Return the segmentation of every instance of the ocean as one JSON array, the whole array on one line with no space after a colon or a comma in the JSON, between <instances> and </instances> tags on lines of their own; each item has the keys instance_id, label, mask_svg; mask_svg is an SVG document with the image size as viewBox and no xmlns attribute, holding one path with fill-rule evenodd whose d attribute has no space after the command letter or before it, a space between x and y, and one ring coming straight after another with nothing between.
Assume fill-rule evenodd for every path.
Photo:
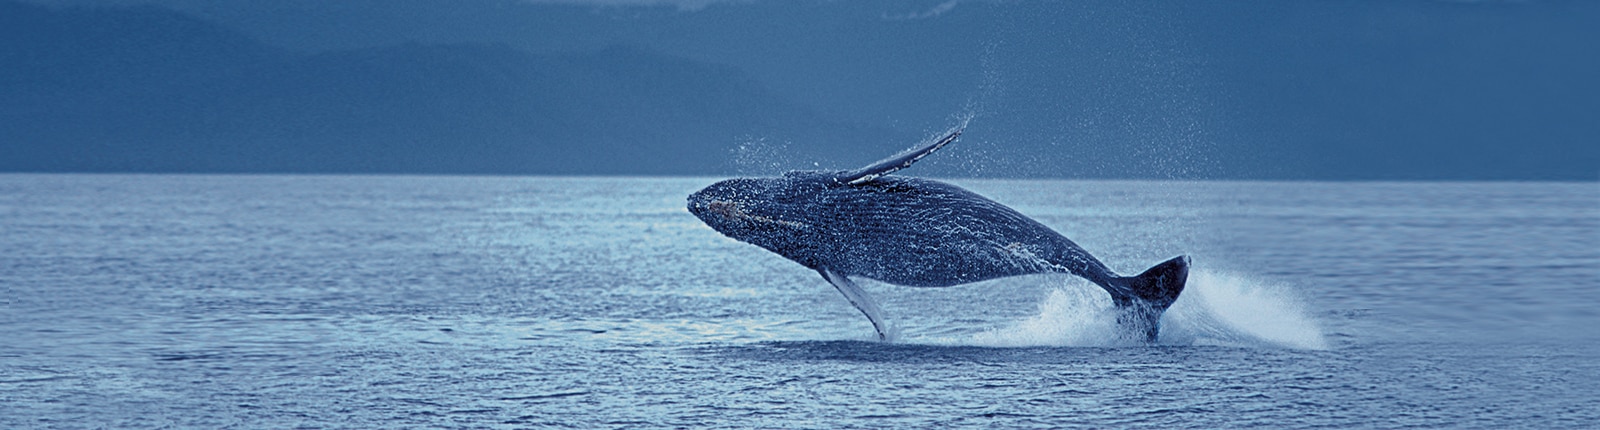
<instances>
[{"instance_id":1,"label":"ocean","mask_svg":"<svg viewBox=\"0 0 1600 430\"><path fill-rule=\"evenodd\" d=\"M1172 256L1189 255L1194 263L1188 289L1164 318L1160 343L1131 345L1113 334L1109 296L1082 279L1058 275L1009 278L947 288L909 288L867 281L862 286L880 302L895 336L880 343L868 321L816 273L754 246L718 235L685 210L685 196L717 178L3 174L0 188L0 428L1119 428L1311 428L1316 427L1587 428L1600 418L1600 183L1394 183L952 180L1055 228L1121 273L1134 273Z\"/></svg>"}]
</instances>

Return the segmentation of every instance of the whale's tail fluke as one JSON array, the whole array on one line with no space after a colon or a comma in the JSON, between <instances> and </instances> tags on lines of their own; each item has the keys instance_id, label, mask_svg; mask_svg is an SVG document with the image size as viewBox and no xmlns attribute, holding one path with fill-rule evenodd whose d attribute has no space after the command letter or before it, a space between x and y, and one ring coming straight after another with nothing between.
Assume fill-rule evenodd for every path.
<instances>
[{"instance_id":1,"label":"whale's tail fluke","mask_svg":"<svg viewBox=\"0 0 1600 430\"><path fill-rule=\"evenodd\" d=\"M1124 288L1125 294L1112 294L1114 303L1124 312L1119 316L1119 323L1144 333L1146 341L1154 342L1159 332L1159 321L1162 314L1177 298L1185 287L1189 268L1189 259L1185 256L1179 256L1159 264L1137 275L1118 279Z\"/></svg>"}]
</instances>

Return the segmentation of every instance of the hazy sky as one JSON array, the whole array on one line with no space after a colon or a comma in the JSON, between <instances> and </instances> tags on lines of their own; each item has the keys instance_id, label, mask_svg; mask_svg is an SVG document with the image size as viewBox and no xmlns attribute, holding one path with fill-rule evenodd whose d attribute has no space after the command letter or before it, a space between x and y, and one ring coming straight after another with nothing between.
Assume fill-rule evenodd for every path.
<instances>
[{"instance_id":1,"label":"hazy sky","mask_svg":"<svg viewBox=\"0 0 1600 430\"><path fill-rule=\"evenodd\" d=\"M465 173L729 174L815 166L847 168L912 144L964 115L977 115L963 141L924 170L939 175L1149 178L1385 179L1600 179L1600 13L1596 2L1319 1L1315 2L925 1L845 2L594 0L590 1L392 0L229 2L190 0L33 0L1 42L13 98L0 107L15 125L4 139L21 143L0 169L32 171L359 171Z\"/></svg>"}]
</instances>

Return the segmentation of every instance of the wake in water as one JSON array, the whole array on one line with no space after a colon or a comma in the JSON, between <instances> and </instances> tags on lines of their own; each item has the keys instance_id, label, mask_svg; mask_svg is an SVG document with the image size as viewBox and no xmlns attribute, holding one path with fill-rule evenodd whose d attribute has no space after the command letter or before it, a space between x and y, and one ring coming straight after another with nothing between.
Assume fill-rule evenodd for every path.
<instances>
[{"instance_id":1,"label":"wake in water","mask_svg":"<svg viewBox=\"0 0 1600 430\"><path fill-rule=\"evenodd\" d=\"M1321 330L1291 291L1283 286L1256 281L1243 276L1197 270L1192 270L1185 291L1164 315L1161 322L1160 344L1277 347L1301 349L1325 349L1327 345ZM1123 346L1142 345L1142 339L1129 338L1117 325L1117 311L1107 296L1091 285L1075 282L1072 286L1053 290L1039 306L1038 314L1008 327L980 333L953 343L1005 347L1032 346Z\"/></svg>"}]
</instances>

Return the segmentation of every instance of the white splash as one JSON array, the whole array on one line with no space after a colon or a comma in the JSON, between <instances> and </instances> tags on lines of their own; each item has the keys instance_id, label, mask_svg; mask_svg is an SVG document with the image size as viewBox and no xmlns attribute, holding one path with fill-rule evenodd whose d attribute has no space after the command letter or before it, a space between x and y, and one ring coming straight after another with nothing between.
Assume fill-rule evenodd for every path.
<instances>
[{"instance_id":1,"label":"white splash","mask_svg":"<svg viewBox=\"0 0 1600 430\"><path fill-rule=\"evenodd\" d=\"M1039 304L1038 314L1008 327L988 331L974 335L969 342L981 346L1010 347L1043 346L1101 346L1132 345L1136 343L1120 334L1116 321L1116 315L1109 297L1092 285L1084 283L1081 287L1077 285L1051 290L1045 300Z\"/></svg>"},{"instance_id":2,"label":"white splash","mask_svg":"<svg viewBox=\"0 0 1600 430\"><path fill-rule=\"evenodd\" d=\"M1160 343L1308 349L1323 349L1327 347L1321 330L1290 290L1283 286L1252 280L1243 276L1198 270L1192 270L1186 290L1163 317ZM1011 347L1040 346L1125 346L1143 343L1117 327L1115 310L1108 296L1091 284L1076 283L1053 290L1039 306L1038 314L1009 326L976 334L969 340L958 342L984 346Z\"/></svg>"},{"instance_id":3,"label":"white splash","mask_svg":"<svg viewBox=\"0 0 1600 430\"><path fill-rule=\"evenodd\" d=\"M1327 344L1321 329L1292 290L1285 286L1248 278L1241 275L1192 270L1186 290L1163 317L1162 341L1173 343L1250 346L1275 346L1300 349L1327 349Z\"/></svg>"}]
</instances>

